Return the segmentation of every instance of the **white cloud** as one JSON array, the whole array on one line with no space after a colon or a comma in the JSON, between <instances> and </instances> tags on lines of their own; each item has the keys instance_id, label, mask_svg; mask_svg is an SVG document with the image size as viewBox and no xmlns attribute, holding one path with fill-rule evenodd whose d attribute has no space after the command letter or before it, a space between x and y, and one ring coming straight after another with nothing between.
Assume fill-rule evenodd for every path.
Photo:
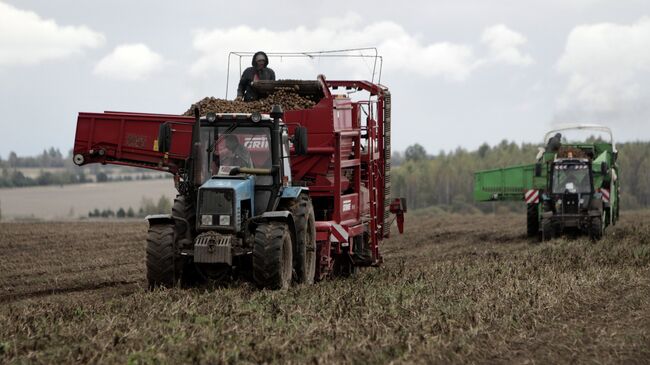
<instances>
[{"instance_id":1,"label":"white cloud","mask_svg":"<svg viewBox=\"0 0 650 365\"><path fill-rule=\"evenodd\" d=\"M568 81L565 89L558 101L559 112L577 116L617 118L644 118L650 115L650 108L647 101L650 97L650 90L647 86L650 79L650 18L645 17L630 25L603 23L577 26L569 34L563 54L556 65L560 73L568 76Z\"/></svg>"},{"instance_id":2,"label":"white cloud","mask_svg":"<svg viewBox=\"0 0 650 365\"><path fill-rule=\"evenodd\" d=\"M154 73L162 69L164 65L163 57L149 49L145 44L125 44L117 47L109 54L97 63L94 69L95 74L108 78L131 81L145 79Z\"/></svg>"},{"instance_id":3,"label":"white cloud","mask_svg":"<svg viewBox=\"0 0 650 365\"><path fill-rule=\"evenodd\" d=\"M533 60L531 56L527 54L522 54L519 48L527 43L527 39L522 35L510 29L503 24L498 24L485 29L482 34L481 41L490 49L490 55L489 59L494 62L501 62L507 64L518 66L526 66L532 64Z\"/></svg>"},{"instance_id":4,"label":"white cloud","mask_svg":"<svg viewBox=\"0 0 650 365\"><path fill-rule=\"evenodd\" d=\"M365 47L377 47L384 60L384 71L402 72L425 77L442 77L449 80L460 81L467 79L476 68L486 63L486 59L477 56L472 45L447 42L428 43L423 41L419 35L408 33L401 25L388 21L380 21L372 23L362 23L363 18L352 12L343 17L321 19L317 27L309 28L302 26L292 29L279 31L241 26L225 29L199 30L194 33L193 46L200 54L199 58L192 66L190 71L193 76L203 76L226 71L228 64L228 51L271 50L275 52L308 51ZM329 65L340 70L346 69L345 74L349 76L362 74L364 79L371 75L372 60L351 59L337 60L334 65L323 59L282 59L274 58L270 66L283 75L290 74L294 77L306 77L313 78L317 73L324 72L329 76L331 71L325 71ZM524 65L532 63L530 56L522 55L517 48L526 42L524 37L502 25L488 29L484 37L488 43L491 54L487 57L495 63ZM235 61L230 65L236 69L233 75L239 71L239 59L235 57ZM247 58L242 61L242 68L248 67L251 59Z\"/></svg>"},{"instance_id":5,"label":"white cloud","mask_svg":"<svg viewBox=\"0 0 650 365\"><path fill-rule=\"evenodd\" d=\"M79 53L86 48L95 48L101 46L104 42L104 36L84 26L60 26L54 20L42 19L37 13L18 9L10 5L0 2L0 66L29 65L40 63L44 61L65 58Z\"/></svg>"}]
</instances>

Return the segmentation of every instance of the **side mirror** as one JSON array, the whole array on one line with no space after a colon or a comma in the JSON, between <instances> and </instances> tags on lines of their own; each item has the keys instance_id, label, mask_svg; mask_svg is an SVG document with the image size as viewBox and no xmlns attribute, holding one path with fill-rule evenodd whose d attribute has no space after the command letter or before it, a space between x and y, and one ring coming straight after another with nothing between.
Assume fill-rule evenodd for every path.
<instances>
[{"instance_id":1,"label":"side mirror","mask_svg":"<svg viewBox=\"0 0 650 365\"><path fill-rule=\"evenodd\" d=\"M295 128L293 142L296 154L299 155L303 155L307 154L308 148L307 127L298 126Z\"/></svg>"},{"instance_id":2,"label":"side mirror","mask_svg":"<svg viewBox=\"0 0 650 365\"><path fill-rule=\"evenodd\" d=\"M536 163L535 165L535 169L534 171L535 177L540 177L542 174L542 164L540 163Z\"/></svg>"},{"instance_id":3,"label":"side mirror","mask_svg":"<svg viewBox=\"0 0 650 365\"><path fill-rule=\"evenodd\" d=\"M607 162L603 161L601 164L601 173L603 176L607 175L609 168Z\"/></svg>"},{"instance_id":4,"label":"side mirror","mask_svg":"<svg viewBox=\"0 0 650 365\"><path fill-rule=\"evenodd\" d=\"M170 122L165 122L160 125L158 139L158 152L165 153L169 152L171 148L171 139L172 131Z\"/></svg>"}]
</instances>

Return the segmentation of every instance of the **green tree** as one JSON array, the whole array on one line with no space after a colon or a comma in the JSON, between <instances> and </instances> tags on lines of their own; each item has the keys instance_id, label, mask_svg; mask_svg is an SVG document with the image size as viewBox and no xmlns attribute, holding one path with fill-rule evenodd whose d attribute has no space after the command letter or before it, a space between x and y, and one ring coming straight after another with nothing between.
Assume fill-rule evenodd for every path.
<instances>
[{"instance_id":1,"label":"green tree","mask_svg":"<svg viewBox=\"0 0 650 365\"><path fill-rule=\"evenodd\" d=\"M416 143L416 144L410 146L405 150L404 157L406 161L418 161L423 160L427 158L427 154L425 148L421 145Z\"/></svg>"},{"instance_id":2,"label":"green tree","mask_svg":"<svg viewBox=\"0 0 650 365\"><path fill-rule=\"evenodd\" d=\"M158 201L157 206L157 213L167 213L171 212L172 208L172 204L171 200L163 195L162 194Z\"/></svg>"}]
</instances>

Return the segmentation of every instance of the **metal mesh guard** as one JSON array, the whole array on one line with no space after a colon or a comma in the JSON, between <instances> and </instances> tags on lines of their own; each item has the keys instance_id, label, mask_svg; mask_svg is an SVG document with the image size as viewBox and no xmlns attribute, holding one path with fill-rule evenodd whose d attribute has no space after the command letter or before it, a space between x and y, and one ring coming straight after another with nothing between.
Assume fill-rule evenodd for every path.
<instances>
[{"instance_id":1,"label":"metal mesh guard","mask_svg":"<svg viewBox=\"0 0 650 365\"><path fill-rule=\"evenodd\" d=\"M194 262L201 263L225 263L232 266L232 247L231 242L232 236L227 236L212 232L207 232L198 236L195 241L194 248Z\"/></svg>"}]
</instances>

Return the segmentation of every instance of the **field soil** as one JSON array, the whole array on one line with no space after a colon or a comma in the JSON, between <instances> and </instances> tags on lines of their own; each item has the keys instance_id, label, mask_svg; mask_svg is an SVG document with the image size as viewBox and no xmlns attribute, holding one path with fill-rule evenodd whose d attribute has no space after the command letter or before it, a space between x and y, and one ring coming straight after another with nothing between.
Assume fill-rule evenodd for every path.
<instances>
[{"instance_id":1,"label":"field soil","mask_svg":"<svg viewBox=\"0 0 650 365\"><path fill-rule=\"evenodd\" d=\"M247 282L236 282L226 287L204 286L196 288L146 291L144 249L147 227L145 222L0 223L0 363L389 363L647 363L650 356L650 211L622 212L620 224L609 229L604 240L594 243L585 238L560 238L540 245L525 238L525 215L438 215L409 212L405 234L384 242L384 266L362 270L349 278L329 280L310 286L298 286L285 291L259 290Z\"/></svg>"}]
</instances>

